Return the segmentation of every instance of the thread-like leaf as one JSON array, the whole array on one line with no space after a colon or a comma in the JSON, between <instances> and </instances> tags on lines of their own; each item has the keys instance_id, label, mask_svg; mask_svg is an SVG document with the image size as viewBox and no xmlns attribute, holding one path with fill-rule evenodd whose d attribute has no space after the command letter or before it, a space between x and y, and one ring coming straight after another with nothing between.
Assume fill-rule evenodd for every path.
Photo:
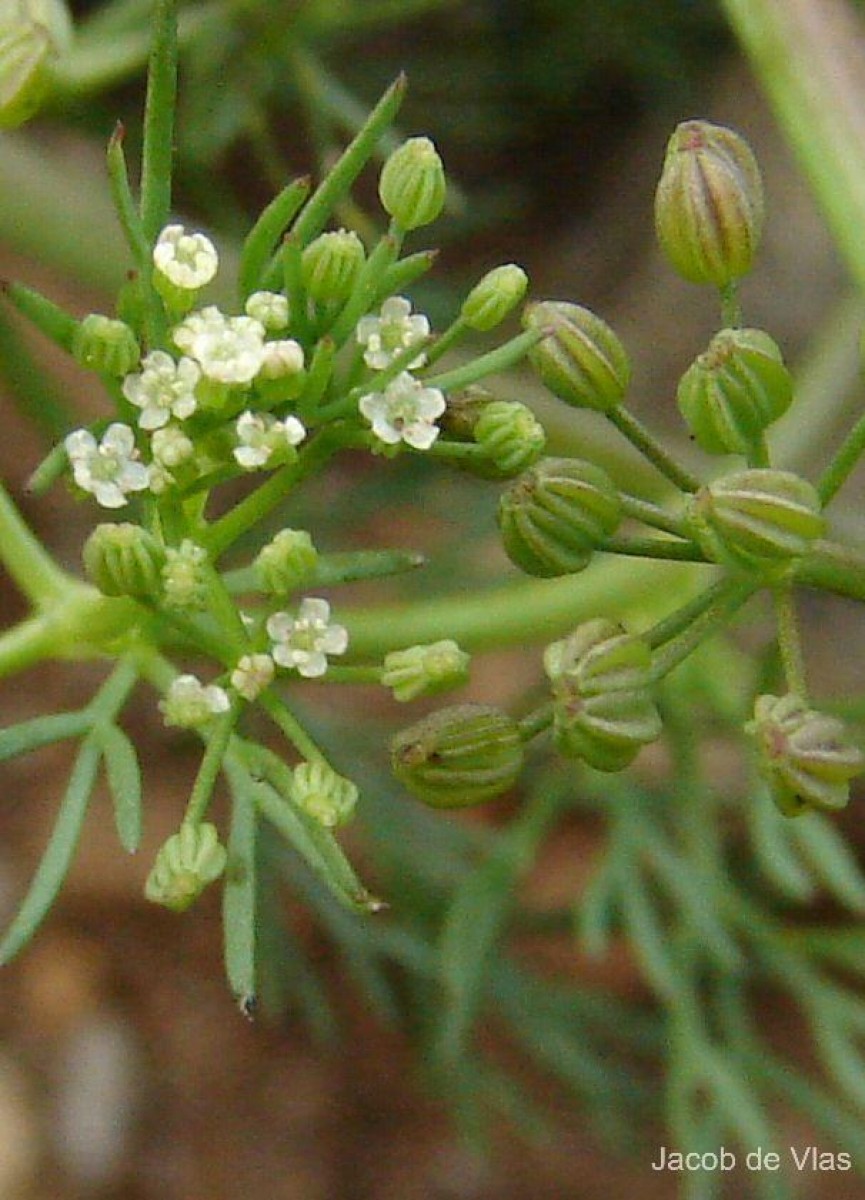
<instances>
[{"instance_id":1,"label":"thread-like leaf","mask_svg":"<svg viewBox=\"0 0 865 1200\"><path fill-rule=\"evenodd\" d=\"M92 718L86 710L72 712L43 715L0 731L0 762L56 742L79 736L86 732L92 724Z\"/></svg>"},{"instance_id":2,"label":"thread-like leaf","mask_svg":"<svg viewBox=\"0 0 865 1200\"><path fill-rule=\"evenodd\" d=\"M781 895L801 904L813 899L815 892L813 880L793 848L792 839L797 823L784 817L775 809L766 796L761 794L752 798L747 804L747 814L752 846L757 863L764 876L777 888Z\"/></svg>"},{"instance_id":3,"label":"thread-like leaf","mask_svg":"<svg viewBox=\"0 0 865 1200\"><path fill-rule=\"evenodd\" d=\"M260 287L274 288L279 284L280 263L270 261L279 240L309 194L310 180L302 176L288 184L264 209L249 232L243 244L238 275L241 298L245 299Z\"/></svg>"},{"instance_id":4,"label":"thread-like leaf","mask_svg":"<svg viewBox=\"0 0 865 1200\"><path fill-rule=\"evenodd\" d=\"M256 918L257 876L256 866L257 814L251 799L242 787L233 791L232 818L227 850L228 860L224 878L223 903L224 962L229 985L243 1011L249 1012L257 994L256 971Z\"/></svg>"},{"instance_id":5,"label":"thread-like leaf","mask_svg":"<svg viewBox=\"0 0 865 1200\"><path fill-rule=\"evenodd\" d=\"M140 768L136 751L128 736L116 725L104 724L94 731L104 758L107 779L113 803L115 824L119 839L126 852L133 853L139 848L142 830L142 788Z\"/></svg>"},{"instance_id":6,"label":"thread-like leaf","mask_svg":"<svg viewBox=\"0 0 865 1200\"><path fill-rule=\"evenodd\" d=\"M860 914L865 913L865 877L849 845L831 822L821 814L814 812L797 818L792 822L793 828L791 832L798 845L799 852L809 863L815 875L838 901L853 912Z\"/></svg>"}]
</instances>

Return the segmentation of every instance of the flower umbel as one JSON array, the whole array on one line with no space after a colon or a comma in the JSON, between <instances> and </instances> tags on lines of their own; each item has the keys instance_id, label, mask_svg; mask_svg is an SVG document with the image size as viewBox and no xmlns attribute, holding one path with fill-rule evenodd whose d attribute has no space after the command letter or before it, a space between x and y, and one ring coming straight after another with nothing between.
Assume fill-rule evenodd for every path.
<instances>
[{"instance_id":1,"label":"flower umbel","mask_svg":"<svg viewBox=\"0 0 865 1200\"><path fill-rule=\"evenodd\" d=\"M366 364L376 370L387 369L396 355L427 338L430 332L429 320L422 314L412 314L411 302L402 296L392 296L385 301L378 316L368 315L361 318L356 329L357 342L365 348L363 357ZM412 370L424 365L426 357L422 352L409 364Z\"/></svg>"},{"instance_id":2,"label":"flower umbel","mask_svg":"<svg viewBox=\"0 0 865 1200\"><path fill-rule=\"evenodd\" d=\"M100 443L88 430L77 430L67 436L64 443L76 484L84 490L93 494L99 504L107 508L119 508L126 505L128 493L145 490L148 486L149 477L147 468L139 462L132 428L122 423L115 422L108 427Z\"/></svg>"},{"instance_id":3,"label":"flower umbel","mask_svg":"<svg viewBox=\"0 0 865 1200\"><path fill-rule=\"evenodd\" d=\"M327 655L342 655L348 647L348 632L343 626L330 622L330 604L321 598L305 598L300 605L297 617L293 619L287 612L276 612L268 620L266 630L273 642L272 657L279 666L296 670L302 677L315 678L324 675L327 669Z\"/></svg>"},{"instance_id":4,"label":"flower umbel","mask_svg":"<svg viewBox=\"0 0 865 1200\"><path fill-rule=\"evenodd\" d=\"M380 441L388 445L398 445L401 441L416 449L426 450L436 441L440 431L435 422L445 411L446 405L443 393L439 389L427 387L404 370L386 388L384 392L373 392L362 396L359 402L359 410L372 426L373 432Z\"/></svg>"},{"instance_id":5,"label":"flower umbel","mask_svg":"<svg viewBox=\"0 0 865 1200\"><path fill-rule=\"evenodd\" d=\"M202 310L192 313L174 329L172 337L176 345L198 363L204 376L210 380L227 385L248 384L258 373L261 367L264 350L265 327L257 320L248 316L227 316L213 305Z\"/></svg>"}]
</instances>

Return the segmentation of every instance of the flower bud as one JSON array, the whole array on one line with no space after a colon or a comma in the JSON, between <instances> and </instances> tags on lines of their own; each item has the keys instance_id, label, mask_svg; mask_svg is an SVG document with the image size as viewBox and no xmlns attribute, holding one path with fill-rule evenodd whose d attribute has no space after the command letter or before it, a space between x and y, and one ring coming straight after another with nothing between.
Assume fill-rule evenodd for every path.
<instances>
[{"instance_id":1,"label":"flower bud","mask_svg":"<svg viewBox=\"0 0 865 1200\"><path fill-rule=\"evenodd\" d=\"M467 681L470 658L452 639L445 639L431 644L415 645L405 649L391 652L385 656L381 678L382 684L391 690L395 699L405 703L424 695L433 695L460 686Z\"/></svg>"},{"instance_id":2,"label":"flower bud","mask_svg":"<svg viewBox=\"0 0 865 1200\"><path fill-rule=\"evenodd\" d=\"M763 221L763 191L759 169L749 145L734 131L705 121L689 121L678 125L668 144L662 174L655 197L655 224L661 247L674 268L684 279L697 283L708 283L723 288L749 271L761 236Z\"/></svg>"},{"instance_id":3,"label":"flower bud","mask_svg":"<svg viewBox=\"0 0 865 1200\"><path fill-rule=\"evenodd\" d=\"M487 801L505 792L516 782L523 764L523 749L517 725L505 712L491 706L467 704L439 710L395 736L391 746L392 767L395 775L414 795L432 806L444 808L463 807Z\"/></svg>"},{"instance_id":4,"label":"flower bud","mask_svg":"<svg viewBox=\"0 0 865 1200\"><path fill-rule=\"evenodd\" d=\"M352 781L339 775L327 763L306 761L299 764L292 773L291 799L306 813L326 828L333 828L346 822L350 819L358 799L358 789Z\"/></svg>"},{"instance_id":5,"label":"flower bud","mask_svg":"<svg viewBox=\"0 0 865 1200\"><path fill-rule=\"evenodd\" d=\"M383 167L379 183L379 195L384 209L405 232L432 223L439 215L444 205L446 194L446 182L443 165L432 141L425 137L415 137L407 140L390 155Z\"/></svg>"},{"instance_id":6,"label":"flower bud","mask_svg":"<svg viewBox=\"0 0 865 1200\"><path fill-rule=\"evenodd\" d=\"M478 473L486 477L499 478L511 478L528 468L539 458L546 444L546 435L543 427L529 408L518 402L494 401L485 405L474 427L474 441L485 451L486 461L478 465Z\"/></svg>"},{"instance_id":7,"label":"flower bud","mask_svg":"<svg viewBox=\"0 0 865 1200\"><path fill-rule=\"evenodd\" d=\"M208 823L197 825L183 823L178 832L170 837L158 851L153 867L145 883L145 896L149 900L178 912L186 911L208 885L220 877L226 866L227 854L220 842L215 827Z\"/></svg>"},{"instance_id":8,"label":"flower bud","mask_svg":"<svg viewBox=\"0 0 865 1200\"><path fill-rule=\"evenodd\" d=\"M498 521L505 550L512 562L528 574L549 577L578 572L587 565L594 549L615 531L621 519L621 504L617 490L603 469L594 464L574 459L545 458L514 482L500 497Z\"/></svg>"},{"instance_id":9,"label":"flower bud","mask_svg":"<svg viewBox=\"0 0 865 1200\"><path fill-rule=\"evenodd\" d=\"M0 128L12 128L21 124L38 110L49 89L54 61L70 44L72 28L68 10L63 0L5 0L3 12L0 16Z\"/></svg>"},{"instance_id":10,"label":"flower bud","mask_svg":"<svg viewBox=\"0 0 865 1200\"><path fill-rule=\"evenodd\" d=\"M865 771L865 755L851 742L845 726L840 720L808 708L802 697L788 694L781 697L762 695L756 699L753 719L745 729L756 741L761 771L769 784L774 802L784 815L794 816L810 808L833 811L842 808L849 802L849 780Z\"/></svg>"},{"instance_id":11,"label":"flower bud","mask_svg":"<svg viewBox=\"0 0 865 1200\"><path fill-rule=\"evenodd\" d=\"M207 572L208 558L206 550L189 539L184 539L179 548L167 548L165 563L162 570L163 596L167 606L180 609L199 610L206 608L208 596L208 577Z\"/></svg>"},{"instance_id":12,"label":"flower bud","mask_svg":"<svg viewBox=\"0 0 865 1200\"><path fill-rule=\"evenodd\" d=\"M231 703L227 692L219 685L203 685L195 675L183 674L175 677L159 706L166 726L199 730L207 728L214 718L229 710Z\"/></svg>"},{"instance_id":13,"label":"flower bud","mask_svg":"<svg viewBox=\"0 0 865 1200\"><path fill-rule=\"evenodd\" d=\"M700 446L709 453L735 453L748 455L766 428L786 411L792 400L793 391L792 378L783 363L780 350L768 335L756 329L728 329L720 332L712 340L707 351L699 356L682 377L677 392L678 404L684 418Z\"/></svg>"},{"instance_id":14,"label":"flower bud","mask_svg":"<svg viewBox=\"0 0 865 1200\"><path fill-rule=\"evenodd\" d=\"M528 277L523 269L515 264L506 264L493 269L484 276L467 295L461 309L462 320L470 328L478 332L487 332L499 325L520 302L525 294L528 284Z\"/></svg>"},{"instance_id":15,"label":"flower bud","mask_svg":"<svg viewBox=\"0 0 865 1200\"><path fill-rule=\"evenodd\" d=\"M103 595L154 598L161 593L161 572L165 559L165 551L153 535L143 528L132 523L112 524L105 523L97 526L89 536L83 548L83 563L88 576Z\"/></svg>"},{"instance_id":16,"label":"flower bud","mask_svg":"<svg viewBox=\"0 0 865 1200\"><path fill-rule=\"evenodd\" d=\"M74 332L71 349L75 360L83 367L120 378L133 371L140 361L140 348L132 330L126 323L98 314L90 314L79 323Z\"/></svg>"},{"instance_id":17,"label":"flower bud","mask_svg":"<svg viewBox=\"0 0 865 1200\"><path fill-rule=\"evenodd\" d=\"M324 233L315 239L304 249L301 260L301 274L303 285L310 296L317 301L330 302L340 302L346 300L351 293L360 270L365 260L365 251L363 243L355 232L342 229Z\"/></svg>"},{"instance_id":18,"label":"flower bud","mask_svg":"<svg viewBox=\"0 0 865 1200\"><path fill-rule=\"evenodd\" d=\"M716 480L700 490L693 499L690 516L696 538L711 557L749 571L758 571L775 576L786 573L795 560L807 552L811 543L822 535L824 526L819 495L810 483L789 471L755 467Z\"/></svg>"},{"instance_id":19,"label":"flower bud","mask_svg":"<svg viewBox=\"0 0 865 1200\"><path fill-rule=\"evenodd\" d=\"M306 583L315 575L318 559L318 553L308 532L300 530L283 529L259 553L253 564L257 579L262 590L271 595L282 596L294 591Z\"/></svg>"},{"instance_id":20,"label":"flower bud","mask_svg":"<svg viewBox=\"0 0 865 1200\"><path fill-rule=\"evenodd\" d=\"M613 772L621 770L631 762L642 746L655 740L661 732L661 723L653 698L650 649L645 642L625 632L619 624L605 618L599 618L583 623L565 639L547 646L544 656L544 668L551 682L554 700L554 739L561 754L582 759L598 770Z\"/></svg>"},{"instance_id":21,"label":"flower bud","mask_svg":"<svg viewBox=\"0 0 865 1200\"><path fill-rule=\"evenodd\" d=\"M586 308L566 302L544 301L528 305L522 318L525 329L549 329L550 333L529 350L528 358L543 383L556 396L572 406L609 412L621 403L630 381L631 370L629 358L618 337L604 321Z\"/></svg>"}]
</instances>

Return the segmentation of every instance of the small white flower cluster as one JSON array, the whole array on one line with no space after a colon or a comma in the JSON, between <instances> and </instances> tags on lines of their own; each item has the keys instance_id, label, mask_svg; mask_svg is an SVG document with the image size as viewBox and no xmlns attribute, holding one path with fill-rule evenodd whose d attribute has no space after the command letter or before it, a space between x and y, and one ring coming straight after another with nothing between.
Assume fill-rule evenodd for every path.
<instances>
[{"instance_id":1,"label":"small white flower cluster","mask_svg":"<svg viewBox=\"0 0 865 1200\"><path fill-rule=\"evenodd\" d=\"M344 654L348 645L348 632L343 626L330 621L330 607L328 602L319 598L306 598L301 601L296 618L283 611L272 613L265 626L272 643L272 657L279 666L297 671L299 675L308 678L322 677L328 668L327 656Z\"/></svg>"},{"instance_id":2,"label":"small white flower cluster","mask_svg":"<svg viewBox=\"0 0 865 1200\"><path fill-rule=\"evenodd\" d=\"M213 305L187 313L170 332L177 356L158 348L145 355L136 371L125 376L121 386L123 396L137 411L138 436L132 426L113 422L99 442L88 430L77 430L67 437L65 446L76 483L106 508L124 507L130 493L148 489L159 495L176 482L174 472L195 460L195 442L182 425L207 404L224 401L231 388L237 392L256 384L265 389L286 381L299 381L304 369L304 351L297 341L278 337L289 325L289 305L281 293L260 291L248 296L243 315L229 316ZM214 278L218 265L217 251L203 233L187 234L182 225L169 225L160 233L153 251L154 278L163 294L187 293L190 308L196 293ZM235 420L233 458L245 471L277 466L289 459L306 435L305 426L294 416L279 421L268 413L259 414L250 409Z\"/></svg>"},{"instance_id":3,"label":"small white flower cluster","mask_svg":"<svg viewBox=\"0 0 865 1200\"><path fill-rule=\"evenodd\" d=\"M427 359L422 350L383 390L366 393L359 400L359 411L371 425L375 436L383 445L396 446L402 442L415 449L426 450L434 443L440 432L436 422L445 410L446 405L444 395L439 389L427 387L410 372L423 366ZM388 369L397 357L414 346L424 342L430 333L429 320L421 314L412 314L410 302L403 297L393 296L386 300L377 316L369 315L362 317L356 328L356 341L364 347L363 358L367 366L378 372Z\"/></svg>"}]
</instances>

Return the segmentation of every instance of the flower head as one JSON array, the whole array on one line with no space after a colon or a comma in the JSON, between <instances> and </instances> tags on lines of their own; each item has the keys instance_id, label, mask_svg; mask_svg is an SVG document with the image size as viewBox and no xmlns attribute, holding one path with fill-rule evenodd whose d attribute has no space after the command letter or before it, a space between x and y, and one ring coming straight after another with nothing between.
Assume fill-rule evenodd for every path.
<instances>
[{"instance_id":1,"label":"flower head","mask_svg":"<svg viewBox=\"0 0 865 1200\"><path fill-rule=\"evenodd\" d=\"M422 314L412 314L410 301L401 296L392 296L385 301L378 316L366 315L359 321L356 330L356 338L359 344L365 347L363 356L366 364L373 369L380 370L387 368L397 354L424 340L431 333L428 319ZM422 352L409 364L412 369L422 366L426 357Z\"/></svg>"},{"instance_id":2,"label":"flower head","mask_svg":"<svg viewBox=\"0 0 865 1200\"><path fill-rule=\"evenodd\" d=\"M295 339L284 339L266 342L263 349L260 373L262 378L272 380L299 375L304 369L304 354L301 346Z\"/></svg>"},{"instance_id":3,"label":"flower head","mask_svg":"<svg viewBox=\"0 0 865 1200\"><path fill-rule=\"evenodd\" d=\"M296 417L290 416L283 421L277 421L268 414L256 414L246 411L236 421L236 431L239 444L233 451L236 461L246 470L254 470L263 467L274 457L285 458L287 452L299 444L306 435L306 429Z\"/></svg>"},{"instance_id":4,"label":"flower head","mask_svg":"<svg viewBox=\"0 0 865 1200\"><path fill-rule=\"evenodd\" d=\"M287 327L289 319L289 306L287 298L281 293L266 291L258 291L251 294L247 299L245 305L245 312L247 316L256 320L270 332L279 332Z\"/></svg>"},{"instance_id":5,"label":"flower head","mask_svg":"<svg viewBox=\"0 0 865 1200\"><path fill-rule=\"evenodd\" d=\"M195 412L197 405L195 389L201 375L200 367L190 358L183 357L177 362L164 351L157 350L149 353L142 361L143 370L139 373L127 375L122 386L123 394L129 402L141 410L139 424L143 430L154 430L166 425L172 416L180 420L186 419Z\"/></svg>"},{"instance_id":6,"label":"flower head","mask_svg":"<svg viewBox=\"0 0 865 1200\"><path fill-rule=\"evenodd\" d=\"M148 469L138 459L133 430L123 423L111 423L99 443L88 430L77 430L67 436L64 443L76 484L84 490L93 494L99 504L107 508L119 508L126 505L128 493L147 489L149 480Z\"/></svg>"},{"instance_id":7,"label":"flower head","mask_svg":"<svg viewBox=\"0 0 865 1200\"><path fill-rule=\"evenodd\" d=\"M193 674L181 674L173 680L164 699L158 704L166 725L184 728L199 728L209 723L214 717L229 710L230 704L228 693L219 685L205 685Z\"/></svg>"},{"instance_id":8,"label":"flower head","mask_svg":"<svg viewBox=\"0 0 865 1200\"><path fill-rule=\"evenodd\" d=\"M327 671L327 656L344 654L348 644L348 633L343 626L330 623L330 607L327 601L317 598L306 598L301 602L297 617L292 619L287 612L276 612L267 621L267 633L273 642L272 657L278 665L296 670L302 677L313 678L322 676Z\"/></svg>"},{"instance_id":9,"label":"flower head","mask_svg":"<svg viewBox=\"0 0 865 1200\"><path fill-rule=\"evenodd\" d=\"M231 683L235 690L246 700L252 702L272 682L274 675L274 662L270 655L261 653L244 655L239 659L236 666L231 675Z\"/></svg>"},{"instance_id":10,"label":"flower head","mask_svg":"<svg viewBox=\"0 0 865 1200\"><path fill-rule=\"evenodd\" d=\"M445 412L446 404L443 393L438 389L426 387L407 372L402 372L383 391L366 394L359 400L359 410L370 423L376 438L388 445L396 445L401 441L417 449L425 450L431 446L440 432L434 421Z\"/></svg>"},{"instance_id":11,"label":"flower head","mask_svg":"<svg viewBox=\"0 0 865 1200\"><path fill-rule=\"evenodd\" d=\"M175 344L198 363L204 376L210 380L228 385L249 383L259 372L263 360L265 328L261 322L249 316L227 316L214 306L192 313L176 326L172 334Z\"/></svg>"},{"instance_id":12,"label":"flower head","mask_svg":"<svg viewBox=\"0 0 865 1200\"><path fill-rule=\"evenodd\" d=\"M203 287L215 277L218 267L218 255L213 243L202 233L186 234L184 227L177 223L165 227L159 235L153 250L153 262L157 273L163 275L173 287L186 291L194 291Z\"/></svg>"},{"instance_id":13,"label":"flower head","mask_svg":"<svg viewBox=\"0 0 865 1200\"><path fill-rule=\"evenodd\" d=\"M181 465L193 457L195 450L192 440L177 425L169 425L154 431L151 442L151 448L154 460L158 464L167 468L173 468Z\"/></svg>"}]
</instances>

